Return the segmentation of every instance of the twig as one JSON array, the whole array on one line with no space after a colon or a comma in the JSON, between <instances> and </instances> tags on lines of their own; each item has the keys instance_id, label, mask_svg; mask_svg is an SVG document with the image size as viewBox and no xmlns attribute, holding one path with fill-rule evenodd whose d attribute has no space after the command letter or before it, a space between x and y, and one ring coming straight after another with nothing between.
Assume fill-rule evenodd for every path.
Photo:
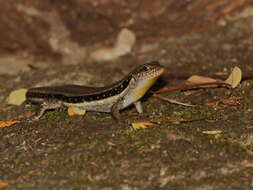
<instances>
[{"instance_id":1,"label":"twig","mask_svg":"<svg viewBox=\"0 0 253 190\"><path fill-rule=\"evenodd\" d=\"M188 85L183 85L169 88L160 90L154 92L154 94L158 94L168 92L176 91L181 90L185 90L199 88L207 88L222 87L230 89L232 88L231 85L223 82L209 82L205 83L201 83Z\"/></svg>"},{"instance_id":2,"label":"twig","mask_svg":"<svg viewBox=\"0 0 253 190\"><path fill-rule=\"evenodd\" d=\"M206 120L208 118L199 118L195 119L183 120L158 120L160 119L156 120L149 120L137 121L140 122L149 122L157 124L164 123L175 123L177 124L182 123L186 123L196 121ZM136 120L135 122L137 122Z\"/></svg>"},{"instance_id":3,"label":"twig","mask_svg":"<svg viewBox=\"0 0 253 190\"><path fill-rule=\"evenodd\" d=\"M187 80L189 77L189 75L184 74L180 74L167 72L164 74L162 75L166 78L169 78L171 80ZM246 74L243 74L242 79L242 81L248 80L252 80L253 79L253 75L248 73L244 73ZM217 75L213 74L215 75L208 75L208 77L217 79L222 80L226 80L226 77L225 76L221 76Z\"/></svg>"},{"instance_id":4,"label":"twig","mask_svg":"<svg viewBox=\"0 0 253 190\"><path fill-rule=\"evenodd\" d=\"M188 104L186 103L180 102L176 100L168 98L155 94L153 94L153 96L159 99L166 101L170 103L181 105L189 107L197 107L197 105Z\"/></svg>"}]
</instances>

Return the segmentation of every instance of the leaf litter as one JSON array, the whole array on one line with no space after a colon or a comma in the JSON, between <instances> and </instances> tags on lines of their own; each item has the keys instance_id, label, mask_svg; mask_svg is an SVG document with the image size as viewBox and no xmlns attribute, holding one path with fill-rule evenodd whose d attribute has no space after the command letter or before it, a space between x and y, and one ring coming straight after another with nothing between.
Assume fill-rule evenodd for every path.
<instances>
[{"instance_id":1,"label":"leaf litter","mask_svg":"<svg viewBox=\"0 0 253 190\"><path fill-rule=\"evenodd\" d=\"M8 120L6 121L0 122L0 128L8 127L20 122L22 121L16 120Z\"/></svg>"},{"instance_id":2,"label":"leaf litter","mask_svg":"<svg viewBox=\"0 0 253 190\"><path fill-rule=\"evenodd\" d=\"M153 92L154 96L160 99L168 102L185 106L193 107L197 106L191 104L179 102L179 101L161 96L157 94L168 92L182 90L187 90L199 88L222 87L229 88L227 89L235 88L239 85L242 79L242 70L238 67L234 67L234 68L228 78L224 81L222 81L208 77L201 76L197 75L193 75L187 79L188 84L161 90ZM21 105L25 100L25 96L27 89L22 88L12 91L7 99L7 103L13 105ZM133 129L144 129L153 126L157 123L162 122L172 122L177 123L193 121L194 120L171 121L173 120L162 120L158 121L138 121L131 124ZM210 102L205 105L212 107L216 107L221 103L229 105L240 105L240 102L234 99L223 99L216 102ZM86 111L75 107L68 107L68 115L72 116L75 115L85 115ZM7 120L9 121L0 122L0 128L11 126L21 121L17 120Z\"/></svg>"},{"instance_id":3,"label":"leaf litter","mask_svg":"<svg viewBox=\"0 0 253 190\"><path fill-rule=\"evenodd\" d=\"M159 94L168 92L188 90L212 88L223 87L230 89L233 89L237 87L240 83L242 79L242 72L240 68L238 67L234 67L231 73L225 81L220 81L222 80L215 79L208 77L203 76L195 75L190 76L185 82L187 83L185 84L174 87L169 88L160 90L153 92L154 96L158 98L167 102L181 105L186 106L192 107L197 106L191 104L179 102L180 101L157 95ZM221 103L228 105L240 105L240 102L234 98L224 98L224 99L213 102L207 103L204 105L215 108Z\"/></svg>"},{"instance_id":4,"label":"leaf litter","mask_svg":"<svg viewBox=\"0 0 253 190\"><path fill-rule=\"evenodd\" d=\"M7 99L7 103L11 105L20 105L25 101L26 97L25 97L27 90L28 89L22 88L15 90L10 93Z\"/></svg>"},{"instance_id":5,"label":"leaf litter","mask_svg":"<svg viewBox=\"0 0 253 190\"><path fill-rule=\"evenodd\" d=\"M69 116L80 115L85 115L86 111L87 110L80 109L76 107L68 107L68 110L67 111Z\"/></svg>"},{"instance_id":6,"label":"leaf litter","mask_svg":"<svg viewBox=\"0 0 253 190\"><path fill-rule=\"evenodd\" d=\"M232 71L228 78L224 81L219 80L208 77L196 75L193 75L186 80L186 83L189 83L187 84L185 84L174 87L159 90L154 92L155 94L159 94L163 93L168 92L183 90L189 90L194 89L205 88L224 87L229 89L234 88L236 88L240 83L242 79L242 72L240 68L239 67L235 67Z\"/></svg>"}]
</instances>

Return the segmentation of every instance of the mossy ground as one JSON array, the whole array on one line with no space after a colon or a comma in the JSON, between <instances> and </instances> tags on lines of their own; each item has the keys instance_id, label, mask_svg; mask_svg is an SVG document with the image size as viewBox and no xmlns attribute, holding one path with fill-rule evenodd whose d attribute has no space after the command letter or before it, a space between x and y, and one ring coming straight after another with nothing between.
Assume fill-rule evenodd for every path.
<instances>
[{"instance_id":1,"label":"mossy ground","mask_svg":"<svg viewBox=\"0 0 253 190\"><path fill-rule=\"evenodd\" d=\"M106 190L113 189L209 189L237 189L249 190L253 188L253 182L252 178L253 150L253 97L253 81L249 80L242 82L233 93L234 97L238 98L240 105L220 105L214 109L206 106L204 104L227 96L225 89L207 89L191 95L186 95L181 92L162 94L185 102L189 102L200 106L192 108L166 103L152 96L146 97L144 103L145 113L140 117L132 107L121 112L123 123L115 123L109 114L88 112L85 116L69 117L64 109L46 113L39 121L19 124L13 126L0 129L0 180L8 184L6 189L102 189ZM253 65L245 64L248 60L252 60L252 56L242 46L252 46L252 33L244 38L249 42L238 45L231 42L240 37L236 32L224 36L220 35L227 31L239 30L247 33L244 20L241 25L239 21L226 28L219 28L209 33L184 39L180 39L164 44L154 52L142 56L146 59L152 57L161 61L167 69L176 73L209 75L219 71L232 68L235 64L240 67L244 73L251 71ZM1 98L1 120L12 119L27 112L34 111L35 107L29 108L22 106L17 107L6 105L5 99L10 91L21 87L29 87L42 81L46 82L71 72L85 72L85 65L60 67L52 66L50 75L45 69L22 74L19 81L7 76L1 76L0 80ZM202 120L183 122L162 122L155 126L139 130L132 130L129 123L136 120L152 120L156 119L167 120L189 120L198 118ZM124 73L130 70L127 64L117 65L117 70L110 72L112 68L99 69L99 73L94 73L94 78L110 78L112 73L115 73L116 79L120 78L119 67ZM164 83L169 86L183 82L164 77ZM218 48L229 43L232 48L231 52ZM206 134L202 131L218 131L222 131L217 134ZM97 64L87 63L89 68L98 68ZM130 58L126 56L121 61L126 64ZM168 54L160 54L165 49ZM139 60L133 56L130 60ZM7 86L5 81L9 81Z\"/></svg>"},{"instance_id":2,"label":"mossy ground","mask_svg":"<svg viewBox=\"0 0 253 190\"><path fill-rule=\"evenodd\" d=\"M220 105L216 110L207 107L195 108L167 104L153 97L149 97L144 103L147 112L140 118L133 109L124 110L121 117L126 121L122 124L116 124L108 114L94 113L88 113L84 116L69 117L64 109L46 113L41 120L32 123L18 124L14 126L1 129L1 180L7 182L10 189L32 189L36 188L53 189L85 189L89 187L93 189L100 189L104 188L117 189L124 188L155 189L159 188L186 189L206 188L211 187L235 189L248 189L252 187L251 177L253 170L246 165L252 163L252 129L248 128L252 120L252 101L242 102L247 94L239 96L243 105L236 106ZM140 119L149 121L154 119L169 120L196 119L199 118L207 118L203 120L181 123L162 123L146 129L134 130L130 127L130 122ZM203 133L203 131L213 131L219 129L222 133L212 135ZM243 88L241 84L237 90L239 95ZM252 84L251 80L245 83Z\"/></svg>"}]
</instances>

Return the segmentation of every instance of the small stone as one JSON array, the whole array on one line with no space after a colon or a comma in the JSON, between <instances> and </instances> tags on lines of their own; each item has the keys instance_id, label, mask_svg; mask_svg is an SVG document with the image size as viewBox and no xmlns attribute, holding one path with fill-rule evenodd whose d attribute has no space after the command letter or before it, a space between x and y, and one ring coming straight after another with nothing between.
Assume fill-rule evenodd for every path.
<instances>
[{"instance_id":1,"label":"small stone","mask_svg":"<svg viewBox=\"0 0 253 190\"><path fill-rule=\"evenodd\" d=\"M108 61L116 59L119 57L127 54L130 53L136 41L136 38L135 33L127 29L122 29L117 38L117 40L113 47L114 48L107 48L109 47L99 49L91 53L90 58L95 61Z\"/></svg>"},{"instance_id":2,"label":"small stone","mask_svg":"<svg viewBox=\"0 0 253 190\"><path fill-rule=\"evenodd\" d=\"M117 56L122 56L128 53L130 53L136 41L136 38L135 33L130 30L126 29L122 29L117 38L117 41L114 47L114 54Z\"/></svg>"}]
</instances>

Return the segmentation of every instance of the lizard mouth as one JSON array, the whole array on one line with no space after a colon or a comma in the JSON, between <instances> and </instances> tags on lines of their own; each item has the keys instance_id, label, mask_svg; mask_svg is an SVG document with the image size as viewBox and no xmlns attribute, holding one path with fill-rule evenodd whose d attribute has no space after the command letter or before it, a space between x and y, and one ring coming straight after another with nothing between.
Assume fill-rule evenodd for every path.
<instances>
[{"instance_id":1,"label":"lizard mouth","mask_svg":"<svg viewBox=\"0 0 253 190\"><path fill-rule=\"evenodd\" d=\"M164 73L165 69L164 68L161 68L154 70L150 75L149 77L152 78L156 78L160 76Z\"/></svg>"}]
</instances>

